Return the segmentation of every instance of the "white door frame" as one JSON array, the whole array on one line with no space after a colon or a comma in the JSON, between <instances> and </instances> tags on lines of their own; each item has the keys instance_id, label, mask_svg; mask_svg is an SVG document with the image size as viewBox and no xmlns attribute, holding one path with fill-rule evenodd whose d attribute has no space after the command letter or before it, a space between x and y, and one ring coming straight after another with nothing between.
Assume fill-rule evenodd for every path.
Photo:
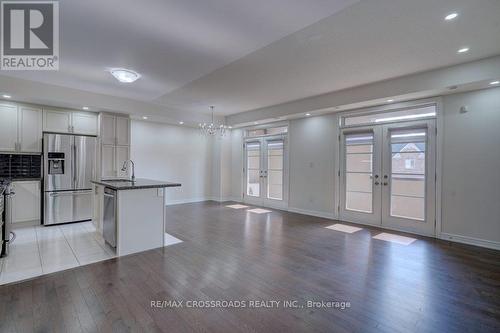
<instances>
[{"instance_id":1,"label":"white door frame","mask_svg":"<svg viewBox=\"0 0 500 333\"><path fill-rule=\"evenodd\" d=\"M243 172L243 202L248 204L279 209L286 209L288 206L289 182L289 162L288 153L289 151L287 135L283 134L274 135L248 138L244 139L243 156L244 171ZM283 199L281 200L272 199L268 198L267 187L267 162L267 142L274 140L283 140L284 145L283 168ZM247 165L247 150L246 145L250 143L258 143L260 144L260 188L258 197L247 195Z\"/></svg>"},{"instance_id":2,"label":"white door frame","mask_svg":"<svg viewBox=\"0 0 500 333\"><path fill-rule=\"evenodd\" d=\"M341 213L342 199L342 161L344 153L341 138L341 131L344 129L352 129L361 128L358 126L343 126L342 121L342 117L346 116L367 114L374 113L384 113L402 109L433 105L435 106L436 113L435 122L435 148L435 199L434 203L435 211L435 226L431 236L441 238L442 218L442 207L441 203L442 189L442 164L443 142L443 108L442 97L431 98L391 104L347 111L339 113L337 125L339 132L337 144L337 150L338 170L337 174L338 180L336 190L338 194L336 202L337 213L337 217L342 220L349 222L366 225L371 225L361 220L347 217L343 218ZM389 226L381 226L382 228L407 232L412 234L412 231L407 230L403 230Z\"/></svg>"}]
</instances>

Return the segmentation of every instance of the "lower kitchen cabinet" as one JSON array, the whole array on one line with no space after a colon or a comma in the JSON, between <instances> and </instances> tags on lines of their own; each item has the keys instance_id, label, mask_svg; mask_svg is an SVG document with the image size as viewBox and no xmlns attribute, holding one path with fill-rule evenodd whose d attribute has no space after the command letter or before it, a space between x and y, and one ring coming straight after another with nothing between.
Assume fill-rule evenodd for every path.
<instances>
[{"instance_id":1,"label":"lower kitchen cabinet","mask_svg":"<svg viewBox=\"0 0 500 333\"><path fill-rule=\"evenodd\" d=\"M40 207L41 199L40 188L41 184L40 181L15 181L13 184L13 190L15 194L12 205L13 209L12 213L13 223L25 222L27 221L40 220Z\"/></svg>"}]
</instances>

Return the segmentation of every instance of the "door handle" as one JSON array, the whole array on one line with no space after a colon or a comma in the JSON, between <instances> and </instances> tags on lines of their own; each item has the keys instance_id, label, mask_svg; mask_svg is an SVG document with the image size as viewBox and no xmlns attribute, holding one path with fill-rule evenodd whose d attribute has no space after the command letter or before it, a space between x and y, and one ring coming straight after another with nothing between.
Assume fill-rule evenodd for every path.
<instances>
[{"instance_id":1,"label":"door handle","mask_svg":"<svg viewBox=\"0 0 500 333\"><path fill-rule=\"evenodd\" d=\"M374 184L376 185L378 185L381 184L377 181L376 180Z\"/></svg>"},{"instance_id":2,"label":"door handle","mask_svg":"<svg viewBox=\"0 0 500 333\"><path fill-rule=\"evenodd\" d=\"M383 185L386 186L388 185L388 182L384 182Z\"/></svg>"}]
</instances>

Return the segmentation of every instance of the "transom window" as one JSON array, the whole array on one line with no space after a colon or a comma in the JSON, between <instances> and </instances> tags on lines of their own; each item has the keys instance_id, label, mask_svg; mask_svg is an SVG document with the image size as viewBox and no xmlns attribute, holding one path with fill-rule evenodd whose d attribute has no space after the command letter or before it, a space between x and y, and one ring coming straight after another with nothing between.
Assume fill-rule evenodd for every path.
<instances>
[{"instance_id":1,"label":"transom window","mask_svg":"<svg viewBox=\"0 0 500 333\"><path fill-rule=\"evenodd\" d=\"M436 117L436 105L428 105L426 106L422 106L388 111L367 113L349 114L341 117L341 124L343 127L367 125L395 122L416 120L434 118Z\"/></svg>"}]
</instances>

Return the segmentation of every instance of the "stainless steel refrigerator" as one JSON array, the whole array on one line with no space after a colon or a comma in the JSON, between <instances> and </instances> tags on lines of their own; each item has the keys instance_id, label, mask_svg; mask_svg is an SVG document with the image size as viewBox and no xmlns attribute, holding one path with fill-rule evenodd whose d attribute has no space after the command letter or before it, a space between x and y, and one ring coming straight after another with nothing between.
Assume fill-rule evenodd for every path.
<instances>
[{"instance_id":1,"label":"stainless steel refrigerator","mask_svg":"<svg viewBox=\"0 0 500 333\"><path fill-rule=\"evenodd\" d=\"M65 134L58 134L44 133L43 139L44 153L44 225L48 225L89 220L93 218L93 194L91 181L95 174L96 152L96 137Z\"/></svg>"}]
</instances>

